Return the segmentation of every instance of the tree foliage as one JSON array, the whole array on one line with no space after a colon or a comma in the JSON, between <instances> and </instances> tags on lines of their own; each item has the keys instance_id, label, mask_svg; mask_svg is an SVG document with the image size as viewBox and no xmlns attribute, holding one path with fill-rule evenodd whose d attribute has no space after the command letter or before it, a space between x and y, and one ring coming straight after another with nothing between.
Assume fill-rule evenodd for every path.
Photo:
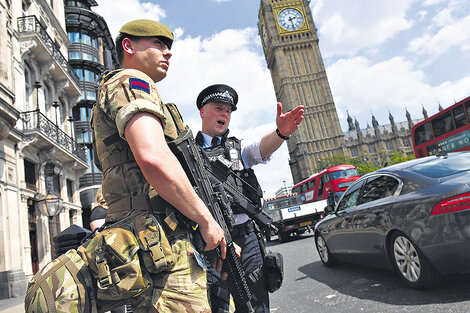
<instances>
[{"instance_id":1,"label":"tree foliage","mask_svg":"<svg viewBox=\"0 0 470 313\"><path fill-rule=\"evenodd\" d=\"M414 159L414 156L407 156L400 152L394 151L392 152L378 152L376 155L372 156L368 154L358 155L360 156L354 157L336 155L330 158L320 159L318 163L319 165L316 170L318 172L326 168L342 164L349 164L353 165L357 167L360 175L364 175L382 168L388 166L410 160Z\"/></svg>"}]
</instances>

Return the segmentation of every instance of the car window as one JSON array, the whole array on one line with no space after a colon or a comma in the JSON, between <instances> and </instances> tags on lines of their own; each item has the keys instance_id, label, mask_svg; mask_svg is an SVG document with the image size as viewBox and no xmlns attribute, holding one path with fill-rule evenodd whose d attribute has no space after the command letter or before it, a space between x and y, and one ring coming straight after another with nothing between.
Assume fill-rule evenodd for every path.
<instances>
[{"instance_id":1,"label":"car window","mask_svg":"<svg viewBox=\"0 0 470 313\"><path fill-rule=\"evenodd\" d=\"M354 206L357 205L358 197L359 199L360 188L362 184L362 181L351 186L345 193L341 199L339 205L338 203L337 211L341 211L343 210Z\"/></svg>"},{"instance_id":2,"label":"car window","mask_svg":"<svg viewBox=\"0 0 470 313\"><path fill-rule=\"evenodd\" d=\"M361 204L373 201L391 196L395 193L399 185L399 181L395 178L391 176L385 175L379 175L368 178L362 189L361 198L360 196L359 204Z\"/></svg>"}]
</instances>

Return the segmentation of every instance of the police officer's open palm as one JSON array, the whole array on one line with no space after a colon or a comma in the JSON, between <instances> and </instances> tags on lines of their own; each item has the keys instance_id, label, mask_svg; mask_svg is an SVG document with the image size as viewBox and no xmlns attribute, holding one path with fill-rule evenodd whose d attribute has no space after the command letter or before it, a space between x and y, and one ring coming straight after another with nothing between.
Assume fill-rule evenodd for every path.
<instances>
[{"instance_id":1,"label":"police officer's open palm","mask_svg":"<svg viewBox=\"0 0 470 313\"><path fill-rule=\"evenodd\" d=\"M284 113L282 111L282 105L279 101L277 104L277 109L276 122L277 130L269 132L262 137L260 144L260 153L263 159L267 158L269 156L280 147L285 140L294 132L298 129L299 125L303 121L304 106L301 105L288 112Z\"/></svg>"},{"instance_id":2,"label":"police officer's open palm","mask_svg":"<svg viewBox=\"0 0 470 313\"><path fill-rule=\"evenodd\" d=\"M276 124L281 134L285 136L290 136L294 131L298 129L299 126L303 119L304 108L305 107L301 105L286 113L282 113L282 105L279 101L277 104L277 111Z\"/></svg>"}]
</instances>

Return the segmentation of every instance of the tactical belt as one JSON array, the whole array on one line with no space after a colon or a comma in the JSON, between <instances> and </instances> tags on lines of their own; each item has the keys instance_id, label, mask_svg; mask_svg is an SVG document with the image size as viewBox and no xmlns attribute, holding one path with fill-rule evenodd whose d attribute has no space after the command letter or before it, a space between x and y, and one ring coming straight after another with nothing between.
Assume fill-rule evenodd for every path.
<instances>
[{"instance_id":1,"label":"tactical belt","mask_svg":"<svg viewBox=\"0 0 470 313\"><path fill-rule=\"evenodd\" d=\"M144 211L151 212L151 208L150 203L147 196L141 195L138 196L134 196L123 198L114 202L108 205L109 207L106 218L106 222L114 222L120 219L124 216L128 216L132 211Z\"/></svg>"},{"instance_id":2,"label":"tactical belt","mask_svg":"<svg viewBox=\"0 0 470 313\"><path fill-rule=\"evenodd\" d=\"M231 233L231 234L233 238L244 236L254 232L255 230L255 228L254 221L251 220L242 224L236 225L235 224Z\"/></svg>"},{"instance_id":3,"label":"tactical belt","mask_svg":"<svg viewBox=\"0 0 470 313\"><path fill-rule=\"evenodd\" d=\"M162 223L163 219L167 214L166 209L165 201L159 196L155 196L151 198L147 196L143 195L138 195L120 199L110 204L108 210L106 217L106 222L111 223L120 220L125 216L129 216L131 212L146 212L151 213L159 218L160 223ZM163 215L163 218L160 216Z\"/></svg>"}]
</instances>

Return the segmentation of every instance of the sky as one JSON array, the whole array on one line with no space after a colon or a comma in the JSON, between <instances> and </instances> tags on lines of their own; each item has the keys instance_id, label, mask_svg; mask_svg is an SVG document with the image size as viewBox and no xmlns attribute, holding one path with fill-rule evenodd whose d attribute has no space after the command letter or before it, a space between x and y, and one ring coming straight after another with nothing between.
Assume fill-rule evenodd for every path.
<instances>
[{"instance_id":1,"label":"sky","mask_svg":"<svg viewBox=\"0 0 470 313\"><path fill-rule=\"evenodd\" d=\"M373 114L380 125L389 124L389 113L393 114L395 122L405 121L407 109L413 119L421 119L423 107L431 115L437 113L439 105L445 108L470 95L470 0L401 0L389 1L367 0L311 0L310 5L318 33L320 49L342 129L347 132L347 114L357 120L362 128L372 125L371 120ZM200 129L200 118L195 102L200 91L211 84L222 83L232 86L239 94L238 110L231 115L230 134L248 141L275 129L276 99L270 73L267 68L257 26L260 0L98 0L98 6L92 9L104 17L114 38L124 23L139 18L154 19L169 26L175 35L168 77L156 84L164 101L176 103L180 109L185 121L195 133ZM287 184L293 183L288 161L287 145L283 144L268 164L261 164L254 167L266 198L273 197L276 190Z\"/></svg>"}]
</instances>

